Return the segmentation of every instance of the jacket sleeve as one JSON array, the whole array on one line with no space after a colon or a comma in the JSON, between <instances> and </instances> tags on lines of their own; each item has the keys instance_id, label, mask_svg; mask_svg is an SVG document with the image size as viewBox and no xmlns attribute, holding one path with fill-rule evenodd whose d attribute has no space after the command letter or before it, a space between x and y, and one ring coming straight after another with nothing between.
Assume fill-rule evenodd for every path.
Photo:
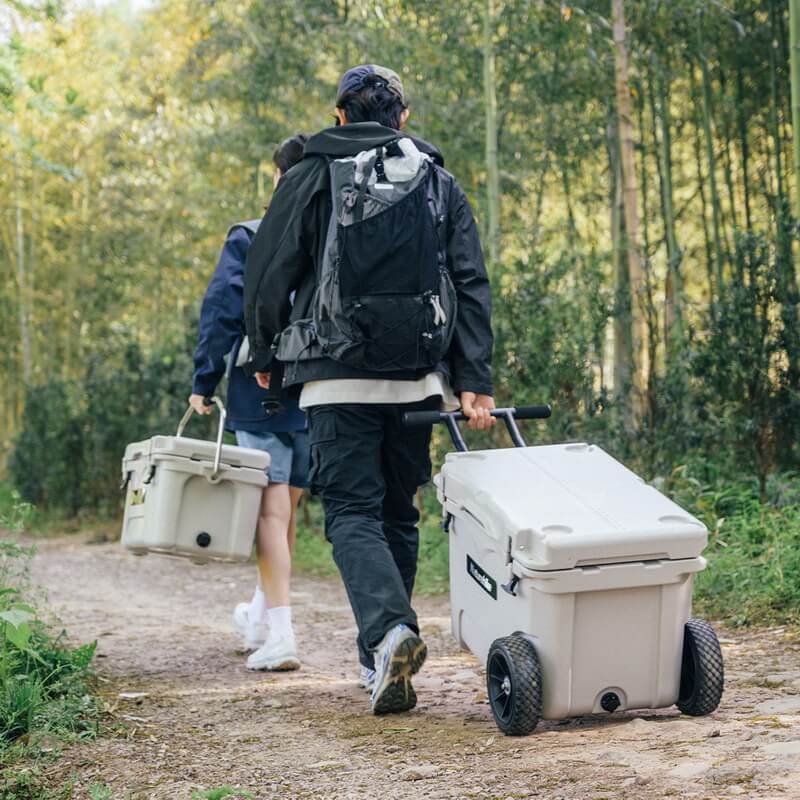
<instances>
[{"instance_id":1,"label":"jacket sleeve","mask_svg":"<svg viewBox=\"0 0 800 800\"><path fill-rule=\"evenodd\" d=\"M455 329L449 355L452 369L453 387L456 393L467 391L489 395L493 393L491 364L493 343L491 323L491 293L476 224L469 204L461 188L453 179L449 195L447 230L447 263L457 293L457 312Z\"/></svg>"},{"instance_id":2,"label":"jacket sleeve","mask_svg":"<svg viewBox=\"0 0 800 800\"><path fill-rule=\"evenodd\" d=\"M201 305L198 344L194 357L193 393L210 396L214 391L226 370L225 357L243 334L243 282L245 258L250 244L250 235L244 228L235 228L228 237L224 245L216 268Z\"/></svg>"},{"instance_id":3,"label":"jacket sleeve","mask_svg":"<svg viewBox=\"0 0 800 800\"><path fill-rule=\"evenodd\" d=\"M274 337L288 325L291 309L290 296L313 265L312 255L316 233L310 219L313 214L313 197L309 197L302 161L281 179L247 255L244 288L245 322L251 348L252 368L258 371L268 371L272 360L272 344Z\"/></svg>"}]
</instances>

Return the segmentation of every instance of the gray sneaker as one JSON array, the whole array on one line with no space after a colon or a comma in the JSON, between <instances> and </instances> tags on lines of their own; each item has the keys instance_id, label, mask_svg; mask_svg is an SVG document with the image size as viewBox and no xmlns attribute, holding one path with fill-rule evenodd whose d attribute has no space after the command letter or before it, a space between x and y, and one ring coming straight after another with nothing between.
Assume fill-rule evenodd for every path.
<instances>
[{"instance_id":1,"label":"gray sneaker","mask_svg":"<svg viewBox=\"0 0 800 800\"><path fill-rule=\"evenodd\" d=\"M410 678L420 670L427 655L427 647L420 637L405 625L399 624L389 631L375 650L375 681L371 697L373 713L377 715L411 710L416 704L417 699Z\"/></svg>"}]
</instances>

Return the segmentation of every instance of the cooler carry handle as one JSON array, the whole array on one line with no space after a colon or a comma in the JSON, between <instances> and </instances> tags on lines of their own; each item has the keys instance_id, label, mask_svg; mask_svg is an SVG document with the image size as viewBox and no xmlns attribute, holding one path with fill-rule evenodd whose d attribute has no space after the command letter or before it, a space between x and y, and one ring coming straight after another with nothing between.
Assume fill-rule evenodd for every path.
<instances>
[{"instance_id":1,"label":"cooler carry handle","mask_svg":"<svg viewBox=\"0 0 800 800\"><path fill-rule=\"evenodd\" d=\"M458 426L458 422L467 421L468 417L459 411L452 412L430 411L406 412L403 416L404 424L410 427L414 427L442 423L446 424L456 450L463 452L468 451L468 447ZM550 405L534 405L528 406L495 409L490 412L491 416L503 420L515 447L523 447L527 446L516 423L517 420L528 419L545 419L550 417L552 410Z\"/></svg>"},{"instance_id":2,"label":"cooler carry handle","mask_svg":"<svg viewBox=\"0 0 800 800\"><path fill-rule=\"evenodd\" d=\"M219 411L220 417L216 442L216 448L214 460L213 471L210 477L212 480L216 478L219 472L220 466L224 432L227 413L225 408L221 400L217 395L213 397L204 399L205 405L216 405ZM176 436L181 438L186 425L194 412L193 406L189 405L180 422L177 429Z\"/></svg>"}]
</instances>

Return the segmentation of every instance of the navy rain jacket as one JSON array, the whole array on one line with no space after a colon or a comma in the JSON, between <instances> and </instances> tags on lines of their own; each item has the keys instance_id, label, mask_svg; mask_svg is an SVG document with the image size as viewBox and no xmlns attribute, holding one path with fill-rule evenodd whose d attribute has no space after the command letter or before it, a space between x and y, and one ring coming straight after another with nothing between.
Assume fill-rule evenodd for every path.
<instances>
[{"instance_id":1,"label":"navy rain jacket","mask_svg":"<svg viewBox=\"0 0 800 800\"><path fill-rule=\"evenodd\" d=\"M200 315L198 345L194 357L193 393L211 397L226 371L226 354L235 360L245 334L243 299L243 281L246 256L259 221L240 223L230 229L213 276L203 299ZM295 398L284 398L283 402L286 409L283 413L267 417L262 405L267 392L260 388L253 377L247 376L242 368L233 366L228 384L227 403L227 429L255 432L289 432L306 429L306 419Z\"/></svg>"}]
</instances>

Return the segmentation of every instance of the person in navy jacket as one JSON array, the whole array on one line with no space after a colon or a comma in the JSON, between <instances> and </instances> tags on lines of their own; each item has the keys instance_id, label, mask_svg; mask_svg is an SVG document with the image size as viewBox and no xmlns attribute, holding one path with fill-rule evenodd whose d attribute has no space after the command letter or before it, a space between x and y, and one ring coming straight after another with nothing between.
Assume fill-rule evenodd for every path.
<instances>
[{"instance_id":1,"label":"person in navy jacket","mask_svg":"<svg viewBox=\"0 0 800 800\"><path fill-rule=\"evenodd\" d=\"M250 602L238 604L234 612L234 625L243 636L245 651L253 650L246 661L249 669L295 669L300 666L291 619L289 586L297 504L308 484L309 448L305 417L296 398L282 397L282 411L268 416L263 405L268 393L239 365L246 362L248 345L245 333L243 298L243 280L246 255L261 220L254 220L235 224L230 228L217 265L201 306L198 346L194 358L195 366L190 404L200 414L212 413L213 407L207 404L224 375L228 377L226 427L235 433L238 445L269 451L271 458L268 487L264 491L258 522L257 541L259 583ZM306 136L297 134L282 143L273 156L276 186L282 176L302 158Z\"/></svg>"}]
</instances>

